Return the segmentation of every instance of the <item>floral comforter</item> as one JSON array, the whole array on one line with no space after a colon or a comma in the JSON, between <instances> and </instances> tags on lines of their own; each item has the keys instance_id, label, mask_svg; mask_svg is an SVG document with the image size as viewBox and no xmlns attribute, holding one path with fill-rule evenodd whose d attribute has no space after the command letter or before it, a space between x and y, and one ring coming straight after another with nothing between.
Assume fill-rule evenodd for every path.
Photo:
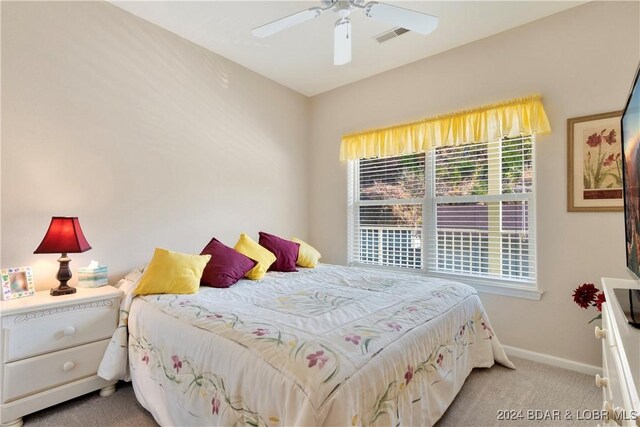
<instances>
[{"instance_id":1,"label":"floral comforter","mask_svg":"<svg viewBox=\"0 0 640 427\"><path fill-rule=\"evenodd\" d=\"M414 275L326 265L313 269L302 269L297 273L271 273L261 282L242 281L228 289L202 288L194 295L156 295L133 298L131 294L142 272L134 272L120 282L126 294L121 310L121 322L99 370L99 375L105 378L132 379L137 398L162 425L247 425L262 426L293 425L432 425L440 418L474 367L491 367L495 361L512 368L492 329L474 288L446 280Z\"/></svg>"}]
</instances>

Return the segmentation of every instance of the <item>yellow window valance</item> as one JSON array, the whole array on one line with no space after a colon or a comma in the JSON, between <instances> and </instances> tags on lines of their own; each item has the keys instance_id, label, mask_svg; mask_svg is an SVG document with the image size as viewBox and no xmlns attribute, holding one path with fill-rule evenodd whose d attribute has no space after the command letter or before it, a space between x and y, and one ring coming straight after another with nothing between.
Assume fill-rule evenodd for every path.
<instances>
[{"instance_id":1,"label":"yellow window valance","mask_svg":"<svg viewBox=\"0 0 640 427\"><path fill-rule=\"evenodd\" d=\"M512 137L547 133L551 131L547 116L539 94L508 101L426 119L411 123L346 135L342 137L340 159L345 160L402 155L423 152L435 147L494 141L502 137Z\"/></svg>"}]
</instances>

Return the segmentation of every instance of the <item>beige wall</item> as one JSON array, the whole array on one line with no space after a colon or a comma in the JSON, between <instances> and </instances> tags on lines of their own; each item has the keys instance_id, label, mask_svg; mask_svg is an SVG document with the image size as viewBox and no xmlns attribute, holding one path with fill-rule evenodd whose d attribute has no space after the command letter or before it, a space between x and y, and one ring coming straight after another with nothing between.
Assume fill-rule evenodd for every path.
<instances>
[{"instance_id":1,"label":"beige wall","mask_svg":"<svg viewBox=\"0 0 640 427\"><path fill-rule=\"evenodd\" d=\"M2 237L2 266L33 265L38 288L45 289L55 282L56 255L32 255L46 231L51 215L78 215L93 251L71 256L73 270L96 258L109 266L112 281L149 258L155 245L186 252L198 252L214 235L232 246L242 230L254 235L261 229L287 236L291 234L306 235L308 226L307 174L306 170L309 99L105 2L2 3Z\"/></svg>"},{"instance_id":2,"label":"beige wall","mask_svg":"<svg viewBox=\"0 0 640 427\"><path fill-rule=\"evenodd\" d=\"M367 79L312 98L310 236L323 254L326 262L345 263L347 258L346 211L346 166L338 161L340 137L344 133L395 124L539 92L543 99L553 130L551 135L538 138L536 157L539 285L544 292L541 302L491 295L481 295L502 343L591 364L600 364L600 346L593 337L593 325L586 324L595 313L579 309L571 300L572 288L584 282L598 282L601 276L625 277L622 213L566 213L566 118L616 110L623 108L640 55L639 2L587 4L524 26Z\"/></svg>"}]
</instances>

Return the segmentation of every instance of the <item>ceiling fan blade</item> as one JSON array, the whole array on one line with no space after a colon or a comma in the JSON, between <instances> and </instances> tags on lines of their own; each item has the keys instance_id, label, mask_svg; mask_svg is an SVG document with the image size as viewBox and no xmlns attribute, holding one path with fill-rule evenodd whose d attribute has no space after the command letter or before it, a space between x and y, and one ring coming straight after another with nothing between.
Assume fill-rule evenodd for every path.
<instances>
[{"instance_id":1,"label":"ceiling fan blade","mask_svg":"<svg viewBox=\"0 0 640 427\"><path fill-rule=\"evenodd\" d=\"M334 65L343 65L351 61L351 21L347 18L342 18L336 22L334 32Z\"/></svg>"},{"instance_id":2,"label":"ceiling fan blade","mask_svg":"<svg viewBox=\"0 0 640 427\"><path fill-rule=\"evenodd\" d=\"M373 1L368 3L364 7L364 12L366 16L394 26L401 27L420 34L427 35L438 27L439 18L434 16L392 5Z\"/></svg>"},{"instance_id":3,"label":"ceiling fan blade","mask_svg":"<svg viewBox=\"0 0 640 427\"><path fill-rule=\"evenodd\" d=\"M255 37L264 38L286 29L318 17L322 14L323 10L317 6L288 16L256 28L252 30L252 33Z\"/></svg>"}]
</instances>

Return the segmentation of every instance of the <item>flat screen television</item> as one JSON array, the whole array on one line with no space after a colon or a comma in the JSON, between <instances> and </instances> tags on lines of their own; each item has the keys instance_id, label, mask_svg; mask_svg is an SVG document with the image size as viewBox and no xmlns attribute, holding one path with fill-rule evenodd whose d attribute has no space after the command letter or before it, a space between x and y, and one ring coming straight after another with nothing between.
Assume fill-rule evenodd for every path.
<instances>
[{"instance_id":1,"label":"flat screen television","mask_svg":"<svg viewBox=\"0 0 640 427\"><path fill-rule=\"evenodd\" d=\"M623 171L624 202L626 246L627 268L636 279L640 280L640 85L639 81L640 75L640 67L639 65L621 120L621 128Z\"/></svg>"}]
</instances>

